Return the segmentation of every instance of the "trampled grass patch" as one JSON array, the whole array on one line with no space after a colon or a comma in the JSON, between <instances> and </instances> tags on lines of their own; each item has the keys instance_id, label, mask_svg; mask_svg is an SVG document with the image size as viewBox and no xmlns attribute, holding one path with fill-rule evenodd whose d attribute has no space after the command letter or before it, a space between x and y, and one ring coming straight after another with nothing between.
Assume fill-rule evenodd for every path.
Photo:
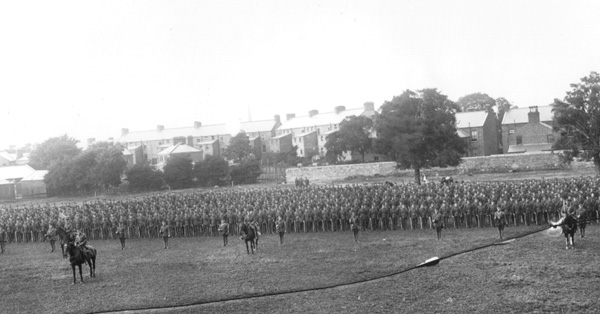
<instances>
[{"instance_id":1,"label":"trampled grass patch","mask_svg":"<svg viewBox=\"0 0 600 314\"><path fill-rule=\"evenodd\" d=\"M118 241L93 241L89 243L98 249L97 278L91 279L86 265L83 270L85 283L73 285L71 268L59 253L50 253L48 243L8 244L6 253L0 255L0 313L82 313L160 307L151 313L463 313L582 312L596 312L600 307L600 261L600 227L591 224L585 239L577 238L575 250L565 250L563 237L553 237L541 232L521 238L507 245L494 246L445 259L437 266L416 269L389 277L384 276L409 269L433 256L444 256L497 241L497 233L493 228L445 229L443 241L437 241L433 230L366 231L359 234L360 243L354 243L351 232L332 232L285 235L285 244L280 246L276 235L262 235L257 254L247 255L244 243L232 236L227 247L223 247L221 237L171 238L169 250L164 250L161 239L128 240L126 250L121 251ZM186 307L178 306L205 301L230 299L243 296L258 296L250 299ZM263 297L261 295L332 286L343 285L336 288ZM509 237L537 227L509 227L505 234ZM380 277L383 279L350 285L341 284Z\"/></svg>"}]
</instances>

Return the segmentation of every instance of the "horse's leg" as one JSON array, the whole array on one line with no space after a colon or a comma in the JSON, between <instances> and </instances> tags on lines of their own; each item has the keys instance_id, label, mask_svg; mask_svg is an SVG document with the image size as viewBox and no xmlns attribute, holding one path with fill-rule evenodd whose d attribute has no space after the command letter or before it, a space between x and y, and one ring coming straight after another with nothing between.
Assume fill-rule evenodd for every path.
<instances>
[{"instance_id":1,"label":"horse's leg","mask_svg":"<svg viewBox=\"0 0 600 314\"><path fill-rule=\"evenodd\" d=\"M82 272L82 264L78 264L79 271L80 277L82 283L84 282Z\"/></svg>"},{"instance_id":2,"label":"horse's leg","mask_svg":"<svg viewBox=\"0 0 600 314\"><path fill-rule=\"evenodd\" d=\"M72 268L73 276L73 284L76 284L76 277L75 264L71 264Z\"/></svg>"},{"instance_id":3,"label":"horse's leg","mask_svg":"<svg viewBox=\"0 0 600 314\"><path fill-rule=\"evenodd\" d=\"M250 251L248 245L248 241L245 241L246 247L247 249L247 253L250 254Z\"/></svg>"}]
</instances>

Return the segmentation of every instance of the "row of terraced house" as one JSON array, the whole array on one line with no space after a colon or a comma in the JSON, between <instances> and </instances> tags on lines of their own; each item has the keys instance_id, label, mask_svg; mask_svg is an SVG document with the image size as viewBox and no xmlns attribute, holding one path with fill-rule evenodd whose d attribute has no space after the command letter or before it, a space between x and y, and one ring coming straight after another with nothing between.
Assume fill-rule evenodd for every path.
<instances>
[{"instance_id":1,"label":"row of terraced house","mask_svg":"<svg viewBox=\"0 0 600 314\"><path fill-rule=\"evenodd\" d=\"M512 109L504 114L500 128L494 111L480 111L456 113L457 134L466 141L468 148L466 157L495 155L501 153L519 153L549 151L558 135L552 130L552 106L538 107L534 107ZM308 115L298 116L294 114L287 114L283 122L278 114L272 119L260 121L248 121L240 123L240 129L247 134L256 157L268 152L288 152L296 145L298 157L315 156L324 156L326 152L325 146L327 136L339 130L340 123L350 116L365 116L373 118L377 113L372 103L366 103L362 107L350 109L340 106L334 107L332 111L322 112L311 110ZM196 162L202 160L208 155L218 156L222 154L235 134L231 134L230 129L227 124L204 125L197 121L188 127L166 128L160 124L154 130L140 131L132 131L124 127L117 141L126 147L124 153L129 163L134 164L147 161L153 164L163 164L169 156L184 155ZM369 154L366 161L378 161L385 157L375 154ZM348 154L347 158L354 157Z\"/></svg>"}]
</instances>

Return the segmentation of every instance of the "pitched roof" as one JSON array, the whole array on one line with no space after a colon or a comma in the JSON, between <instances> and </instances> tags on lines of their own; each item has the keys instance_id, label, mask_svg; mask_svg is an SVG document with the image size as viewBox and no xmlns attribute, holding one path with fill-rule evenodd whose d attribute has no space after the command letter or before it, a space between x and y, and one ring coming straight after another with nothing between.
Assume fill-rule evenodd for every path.
<instances>
[{"instance_id":1,"label":"pitched roof","mask_svg":"<svg viewBox=\"0 0 600 314\"><path fill-rule=\"evenodd\" d=\"M504 115L502 122L503 125L508 124L513 124L528 123L528 114L531 110L527 107L528 108L517 108L507 111ZM540 121L542 122L546 121L547 122L552 121L554 115L552 111L553 106L539 106L538 111L540 114Z\"/></svg>"},{"instance_id":2,"label":"pitched roof","mask_svg":"<svg viewBox=\"0 0 600 314\"><path fill-rule=\"evenodd\" d=\"M305 132L300 134L295 135L296 138L303 137L311 134L316 133L316 130L312 130L314 131Z\"/></svg>"},{"instance_id":3,"label":"pitched roof","mask_svg":"<svg viewBox=\"0 0 600 314\"><path fill-rule=\"evenodd\" d=\"M25 177L33 172L35 172L35 169L34 169L28 165L20 165L18 166L14 166L0 167L0 180L20 179Z\"/></svg>"},{"instance_id":4,"label":"pitched roof","mask_svg":"<svg viewBox=\"0 0 600 314\"><path fill-rule=\"evenodd\" d=\"M274 137L271 138L274 139L279 139L283 138L287 136L291 136L293 134L289 133L285 133Z\"/></svg>"},{"instance_id":5,"label":"pitched roof","mask_svg":"<svg viewBox=\"0 0 600 314\"><path fill-rule=\"evenodd\" d=\"M240 122L240 129L247 133L258 132L263 132L272 131L275 126L276 122L274 119L269 119L271 120L253 121Z\"/></svg>"},{"instance_id":6,"label":"pitched roof","mask_svg":"<svg viewBox=\"0 0 600 314\"><path fill-rule=\"evenodd\" d=\"M230 133L226 124L216 124L214 125L203 125L197 128L193 126L189 127L173 128L166 128L161 131L156 130L141 131L129 132L118 139L117 142L124 143L129 142L152 141L171 139L178 137L186 137L188 136L199 137L221 135L225 135Z\"/></svg>"},{"instance_id":7,"label":"pitched roof","mask_svg":"<svg viewBox=\"0 0 600 314\"><path fill-rule=\"evenodd\" d=\"M26 181L43 181L45 176L49 171L47 170L36 170L22 179L21 178L21 182Z\"/></svg>"},{"instance_id":8,"label":"pitched roof","mask_svg":"<svg viewBox=\"0 0 600 314\"><path fill-rule=\"evenodd\" d=\"M318 126L328 125L333 124L338 124L342 122L345 118L352 116L358 116L362 115L366 111L364 107L359 108L344 110L338 113L335 112L319 113L312 116L305 116L295 117L282 123L282 125L277 129L292 129L305 127Z\"/></svg>"},{"instance_id":9,"label":"pitched roof","mask_svg":"<svg viewBox=\"0 0 600 314\"><path fill-rule=\"evenodd\" d=\"M461 129L472 127L482 127L486 120L489 113L488 111L474 111L470 112L457 112L455 115L456 123L456 128Z\"/></svg>"},{"instance_id":10,"label":"pitched roof","mask_svg":"<svg viewBox=\"0 0 600 314\"><path fill-rule=\"evenodd\" d=\"M12 154L7 153L9 152L2 151L1 153L0 151L0 156L8 161L16 161L16 159L14 155Z\"/></svg>"},{"instance_id":11,"label":"pitched roof","mask_svg":"<svg viewBox=\"0 0 600 314\"><path fill-rule=\"evenodd\" d=\"M456 131L457 135L461 138L465 138L469 137L469 135L463 131L458 129Z\"/></svg>"},{"instance_id":12,"label":"pitched roof","mask_svg":"<svg viewBox=\"0 0 600 314\"><path fill-rule=\"evenodd\" d=\"M180 144L178 143L167 148L158 153L158 155L167 155L183 153L190 153L199 152L201 151L195 148L184 144Z\"/></svg>"}]
</instances>

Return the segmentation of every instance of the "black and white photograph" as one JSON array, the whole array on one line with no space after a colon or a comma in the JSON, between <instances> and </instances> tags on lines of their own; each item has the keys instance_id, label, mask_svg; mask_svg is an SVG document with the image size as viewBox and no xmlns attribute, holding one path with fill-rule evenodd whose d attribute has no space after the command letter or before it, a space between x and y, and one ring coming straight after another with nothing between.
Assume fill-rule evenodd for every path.
<instances>
[{"instance_id":1,"label":"black and white photograph","mask_svg":"<svg viewBox=\"0 0 600 314\"><path fill-rule=\"evenodd\" d=\"M51 1L29 0L0 2L0 313L156 313L175 314L200 313L599 313L600 304L600 2L592 0L448 0L297 0Z\"/></svg>"}]
</instances>

